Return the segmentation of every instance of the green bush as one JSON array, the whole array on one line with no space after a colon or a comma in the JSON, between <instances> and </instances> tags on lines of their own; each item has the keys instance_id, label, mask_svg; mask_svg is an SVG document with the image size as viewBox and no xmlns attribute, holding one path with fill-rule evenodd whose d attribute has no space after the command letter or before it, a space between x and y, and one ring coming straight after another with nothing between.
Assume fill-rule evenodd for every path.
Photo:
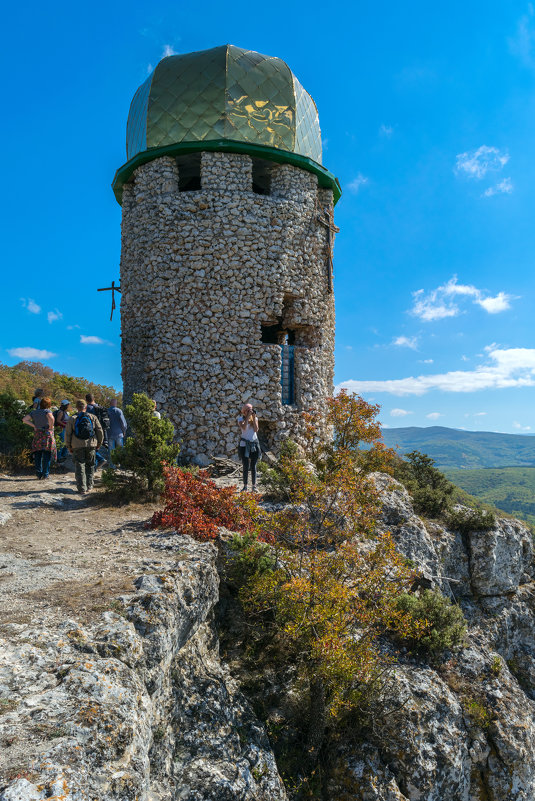
<instances>
[{"instance_id":1,"label":"green bush","mask_svg":"<svg viewBox=\"0 0 535 801\"><path fill-rule=\"evenodd\" d=\"M453 604L438 591L425 590L419 595L405 593L401 595L397 601L398 608L409 615L413 620L427 622L428 627L424 634L416 640L408 640L409 644L412 649L426 653L434 657L439 656L445 649L452 649L460 645L463 641L466 629L466 621L461 609L457 605Z\"/></svg>"},{"instance_id":2,"label":"green bush","mask_svg":"<svg viewBox=\"0 0 535 801\"><path fill-rule=\"evenodd\" d=\"M272 549L265 543L259 541L254 533L247 533L243 534L234 534L229 546L232 553L231 557L227 563L227 577L240 587L250 581L252 577L274 569L275 565L275 556Z\"/></svg>"},{"instance_id":3,"label":"green bush","mask_svg":"<svg viewBox=\"0 0 535 801\"><path fill-rule=\"evenodd\" d=\"M395 477L405 485L413 498L415 511L428 517L437 518L444 514L450 503L454 487L436 467L433 459L428 456L417 451L412 451L405 455L407 461L400 461L395 470Z\"/></svg>"},{"instance_id":4,"label":"green bush","mask_svg":"<svg viewBox=\"0 0 535 801\"><path fill-rule=\"evenodd\" d=\"M492 512L481 509L472 509L465 507L450 509L447 515L447 522L450 527L462 533L466 533L474 531L484 531L488 530L494 526L496 520L495 516Z\"/></svg>"},{"instance_id":5,"label":"green bush","mask_svg":"<svg viewBox=\"0 0 535 801\"><path fill-rule=\"evenodd\" d=\"M258 467L262 480L262 484L265 496L273 501L285 502L289 500L291 488L288 479L288 474L280 468L280 460L286 458L292 460L298 459L299 449L296 443L290 439L285 439L281 444L279 458L277 464L270 466L264 462L259 462Z\"/></svg>"},{"instance_id":6,"label":"green bush","mask_svg":"<svg viewBox=\"0 0 535 801\"><path fill-rule=\"evenodd\" d=\"M17 399L13 393L9 391L0 392L0 468L12 472L18 472L30 465L29 456L33 435L33 429L21 421L26 412L26 404L21 400Z\"/></svg>"},{"instance_id":7,"label":"green bush","mask_svg":"<svg viewBox=\"0 0 535 801\"><path fill-rule=\"evenodd\" d=\"M153 496L161 494L164 487L163 462L175 462L180 450L179 444L173 442L174 430L172 423L164 417L158 418L153 415L154 406L153 401L144 394L134 394L132 401L125 409L125 415L133 434L127 437L124 446L115 450L113 454L113 461L131 475L126 477L111 470L105 470L103 474L103 484L109 490L120 490L121 494L133 496L140 492Z\"/></svg>"}]
</instances>

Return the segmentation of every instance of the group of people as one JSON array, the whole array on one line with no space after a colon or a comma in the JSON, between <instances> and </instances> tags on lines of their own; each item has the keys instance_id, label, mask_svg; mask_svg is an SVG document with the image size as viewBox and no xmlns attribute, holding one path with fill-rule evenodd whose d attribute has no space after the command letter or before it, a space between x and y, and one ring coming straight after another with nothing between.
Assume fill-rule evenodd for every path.
<instances>
[{"instance_id":1,"label":"group of people","mask_svg":"<svg viewBox=\"0 0 535 801\"><path fill-rule=\"evenodd\" d=\"M43 390L35 390L32 407L24 417L22 422L34 428L34 435L31 447L37 478L43 480L48 478L52 461L64 462L68 452L72 455L78 492L84 494L93 490L95 471L106 462L114 470L113 453L116 448L122 446L127 429L127 422L115 398L107 409L96 403L93 395L89 393L81 400L75 401L76 413L71 413L71 405L68 399L62 400L59 407L53 410L51 397L46 397ZM256 493L256 467L261 451L258 435L259 423L257 415L252 405L248 403L243 405L240 415L237 419L240 436L238 452L243 468L243 491L247 491L249 471L251 476L251 490ZM56 447L55 429L59 429L62 446L58 455ZM107 448L107 456L102 455L100 448ZM154 404L154 416L161 417Z\"/></svg>"},{"instance_id":2,"label":"group of people","mask_svg":"<svg viewBox=\"0 0 535 801\"><path fill-rule=\"evenodd\" d=\"M34 435L31 448L37 476L40 481L48 478L52 460L65 461L68 452L72 455L78 492L84 494L93 489L95 470L107 462L110 468L115 469L113 462L113 450L123 445L128 424L115 398L108 409L96 403L93 395L88 393L83 400L75 401L76 413L71 413L71 405L68 399L62 400L59 408L53 410L51 397L46 397L43 390L35 390L32 407L24 417L22 421L34 429ZM57 455L55 430L59 428L59 435L63 445ZM107 448L107 458L100 453L102 447Z\"/></svg>"}]
</instances>

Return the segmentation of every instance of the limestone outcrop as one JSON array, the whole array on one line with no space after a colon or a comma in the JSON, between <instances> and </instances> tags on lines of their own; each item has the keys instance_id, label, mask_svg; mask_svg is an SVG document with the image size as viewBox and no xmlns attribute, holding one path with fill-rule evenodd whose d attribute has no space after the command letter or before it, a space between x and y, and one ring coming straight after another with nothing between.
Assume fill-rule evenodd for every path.
<instances>
[{"instance_id":1,"label":"limestone outcrop","mask_svg":"<svg viewBox=\"0 0 535 801\"><path fill-rule=\"evenodd\" d=\"M99 623L87 629L75 621L65 621L54 631L14 625L0 649L0 716L5 769L12 781L0 778L1 801L36 801L49 798L79 801L156 801L160 799L240 799L244 801L286 799L266 734L220 660L212 619L219 592L214 547L181 538L176 569L160 575L143 575L137 582L137 594L123 598L120 613L106 612ZM34 730L45 736L36 750L31 735Z\"/></svg>"},{"instance_id":2,"label":"limestone outcrop","mask_svg":"<svg viewBox=\"0 0 535 801\"><path fill-rule=\"evenodd\" d=\"M257 719L222 659L212 618L219 595L215 547L172 536L177 558L175 569L139 577L136 591L90 627L66 620L54 630L11 624L0 649L0 721L3 764L11 765L9 777L0 779L0 801L40 801L44 798L110 801L201 801L210 799L258 801L287 798L263 724ZM385 500L379 528L391 531L401 551L420 567L425 582L460 603L469 625L464 647L432 664L401 647L396 666L366 736L343 738L330 758L324 798L336 801L533 801L535 794L535 592L531 533L525 525L512 519L498 519L491 531L462 534L416 516L404 487L386 476L375 476ZM37 730L46 735L37 748L29 733Z\"/></svg>"}]
</instances>

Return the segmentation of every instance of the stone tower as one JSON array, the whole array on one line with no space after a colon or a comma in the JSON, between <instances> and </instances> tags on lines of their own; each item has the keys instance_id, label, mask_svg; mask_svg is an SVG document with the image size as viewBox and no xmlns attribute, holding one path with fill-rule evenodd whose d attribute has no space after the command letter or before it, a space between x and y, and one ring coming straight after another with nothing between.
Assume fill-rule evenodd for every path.
<instances>
[{"instance_id":1,"label":"stone tower","mask_svg":"<svg viewBox=\"0 0 535 801\"><path fill-rule=\"evenodd\" d=\"M320 127L315 103L282 60L228 45L205 51L164 58L132 98L127 126L127 163L117 171L112 187L122 207L121 299L123 380L126 400L135 392L147 392L173 422L185 453L199 457L235 453L238 439L236 417L243 402L251 401L257 409L264 441L272 448L288 434L299 440L302 410L322 410L333 389L334 347L334 301L332 281L333 207L341 192L336 178L322 166Z\"/></svg>"}]
</instances>

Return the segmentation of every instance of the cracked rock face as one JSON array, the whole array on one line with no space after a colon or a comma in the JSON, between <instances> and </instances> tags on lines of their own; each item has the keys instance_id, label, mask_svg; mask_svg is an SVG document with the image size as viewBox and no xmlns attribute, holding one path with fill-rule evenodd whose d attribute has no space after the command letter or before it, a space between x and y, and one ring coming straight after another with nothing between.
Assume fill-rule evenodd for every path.
<instances>
[{"instance_id":1,"label":"cracked rock face","mask_svg":"<svg viewBox=\"0 0 535 801\"><path fill-rule=\"evenodd\" d=\"M460 603L469 624L464 647L434 668L415 659L402 660L395 670L384 700L383 717L378 711L374 741L353 749L341 747L329 792L329 799L381 801L533 801L535 793L535 587L533 583L532 540L528 528L518 520L498 519L491 531L470 533L465 537L442 526L438 521L426 521L414 514L408 493L401 484L381 474L375 477L385 499L379 530L390 530L401 552L414 561L432 585Z\"/></svg>"},{"instance_id":2,"label":"cracked rock face","mask_svg":"<svg viewBox=\"0 0 535 801\"><path fill-rule=\"evenodd\" d=\"M0 648L0 694L4 777L0 779L0 801L36 801L47 798L110 801L138 801L223 799L249 801L286 798L264 730L219 659L218 646L212 623L213 609L218 597L218 579L215 563L215 547L180 538L180 560L171 572L139 577L136 595L123 598L124 613L107 612L92 628L83 628L75 621L66 621L53 631L12 624L10 638Z\"/></svg>"},{"instance_id":3,"label":"cracked rock face","mask_svg":"<svg viewBox=\"0 0 535 801\"><path fill-rule=\"evenodd\" d=\"M89 628L67 620L52 631L12 624L0 651L1 759L7 773L0 780L0 801L44 801L45 797L77 801L283 801L287 798L266 733L220 658L213 616L219 593L215 547L180 538L178 560L172 571L139 576L134 594L123 597L120 612L107 612ZM535 596L530 531L518 521L499 519L491 530L464 535L416 516L404 487L385 476L375 476L385 500L380 530L390 530L399 548L421 568L430 584L461 604L468 626L464 647L433 664L402 652L374 716L367 742L349 737L337 744L324 789L325 801L533 801L535 794Z\"/></svg>"}]
</instances>

